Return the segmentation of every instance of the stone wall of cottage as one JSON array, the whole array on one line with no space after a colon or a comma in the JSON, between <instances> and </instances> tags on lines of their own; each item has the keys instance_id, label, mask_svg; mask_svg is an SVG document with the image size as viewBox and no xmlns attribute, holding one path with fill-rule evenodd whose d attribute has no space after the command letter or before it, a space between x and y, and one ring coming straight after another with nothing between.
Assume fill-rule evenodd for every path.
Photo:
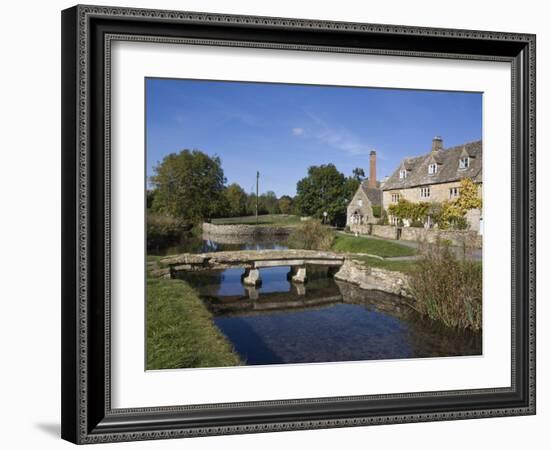
<instances>
[{"instance_id":1,"label":"stone wall of cottage","mask_svg":"<svg viewBox=\"0 0 550 450\"><path fill-rule=\"evenodd\" d=\"M365 192L359 187L347 208L347 216L346 225L351 226L351 218L355 211L359 212L363 218L363 223L372 223L378 220L378 219L374 217L370 201L367 196Z\"/></svg>"},{"instance_id":2,"label":"stone wall of cottage","mask_svg":"<svg viewBox=\"0 0 550 450\"><path fill-rule=\"evenodd\" d=\"M454 200L456 197L451 196L451 188L455 188L460 187L460 181L437 184L423 187L430 187L430 197L427 198L421 197L421 187L417 187L404 189L389 190L383 192L383 205L386 210L391 204L395 204L397 202L392 200L392 194L399 194L399 198L405 200L416 203L424 201L435 202L442 202L446 200Z\"/></svg>"}]
</instances>

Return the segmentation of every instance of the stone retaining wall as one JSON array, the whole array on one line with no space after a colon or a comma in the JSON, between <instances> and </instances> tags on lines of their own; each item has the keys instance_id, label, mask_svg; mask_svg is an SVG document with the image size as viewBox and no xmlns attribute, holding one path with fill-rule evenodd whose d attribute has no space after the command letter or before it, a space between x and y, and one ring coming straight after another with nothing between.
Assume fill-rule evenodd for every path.
<instances>
[{"instance_id":1,"label":"stone retaining wall","mask_svg":"<svg viewBox=\"0 0 550 450\"><path fill-rule=\"evenodd\" d=\"M372 228L372 235L375 236L384 238L389 239L397 239L397 228L393 226L383 225L373 225Z\"/></svg>"},{"instance_id":2,"label":"stone retaining wall","mask_svg":"<svg viewBox=\"0 0 550 450\"><path fill-rule=\"evenodd\" d=\"M204 222L202 225L203 232L210 235L233 236L288 236L294 228L291 226L247 225L243 224L230 225L220 225Z\"/></svg>"},{"instance_id":3,"label":"stone retaining wall","mask_svg":"<svg viewBox=\"0 0 550 450\"><path fill-rule=\"evenodd\" d=\"M469 247L482 248L482 236L475 231L471 230L441 230L412 227L399 227L388 225L375 225L364 224L360 225L350 225L350 232L366 235L370 235L383 238L396 240L398 237L398 230L401 230L399 240L435 243L438 237L443 240L451 241L451 245L458 246L462 246L464 242Z\"/></svg>"},{"instance_id":4,"label":"stone retaining wall","mask_svg":"<svg viewBox=\"0 0 550 450\"><path fill-rule=\"evenodd\" d=\"M379 268L368 267L361 263L351 260L346 260L338 272L334 276L335 279L348 282L356 285L363 289L382 291L404 297L411 298L408 292L408 279L406 275L402 273Z\"/></svg>"},{"instance_id":5,"label":"stone retaining wall","mask_svg":"<svg viewBox=\"0 0 550 450\"><path fill-rule=\"evenodd\" d=\"M451 242L451 245L458 246L465 244L469 247L481 248L482 244L482 238L477 232L469 230L462 231L456 230L436 230L411 227L402 227L401 235L400 239L410 241L424 241L430 243L435 243L437 239L446 240Z\"/></svg>"}]
</instances>

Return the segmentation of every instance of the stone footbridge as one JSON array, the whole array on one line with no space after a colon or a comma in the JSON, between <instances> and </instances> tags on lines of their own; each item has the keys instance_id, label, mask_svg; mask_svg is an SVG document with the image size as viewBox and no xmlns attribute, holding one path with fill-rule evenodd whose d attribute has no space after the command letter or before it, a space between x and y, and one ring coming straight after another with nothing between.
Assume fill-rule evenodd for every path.
<instances>
[{"instance_id":1,"label":"stone footbridge","mask_svg":"<svg viewBox=\"0 0 550 450\"><path fill-rule=\"evenodd\" d=\"M198 254L186 253L168 257L161 260L162 265L168 266L170 276L182 271L213 270L220 270L230 268L240 268L244 270L242 280L245 285L256 286L261 285L260 268L290 266L289 279L298 283L305 283L307 279L306 267L311 265L328 267L328 274L334 274L344 263L345 259L344 255L336 253L311 250L244 250L242 251L227 251Z\"/></svg>"}]
</instances>

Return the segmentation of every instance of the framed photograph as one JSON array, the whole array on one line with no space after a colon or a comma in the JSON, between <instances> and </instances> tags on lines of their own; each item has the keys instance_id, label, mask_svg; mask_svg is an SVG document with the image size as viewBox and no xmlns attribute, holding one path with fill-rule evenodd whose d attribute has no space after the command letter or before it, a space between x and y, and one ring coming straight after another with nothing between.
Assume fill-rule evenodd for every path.
<instances>
[{"instance_id":1,"label":"framed photograph","mask_svg":"<svg viewBox=\"0 0 550 450\"><path fill-rule=\"evenodd\" d=\"M523 34L76 5L62 12L62 438L78 444L535 414L535 35Z\"/></svg>"}]
</instances>

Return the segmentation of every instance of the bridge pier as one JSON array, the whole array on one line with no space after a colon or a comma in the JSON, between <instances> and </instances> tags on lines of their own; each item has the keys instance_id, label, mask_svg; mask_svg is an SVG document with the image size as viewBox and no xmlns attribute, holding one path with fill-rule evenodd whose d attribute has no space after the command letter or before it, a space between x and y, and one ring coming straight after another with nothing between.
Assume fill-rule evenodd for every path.
<instances>
[{"instance_id":1,"label":"bridge pier","mask_svg":"<svg viewBox=\"0 0 550 450\"><path fill-rule=\"evenodd\" d=\"M245 290L247 291L248 297L249 299L254 301L259 299L259 291L256 286L245 286Z\"/></svg>"},{"instance_id":2,"label":"bridge pier","mask_svg":"<svg viewBox=\"0 0 550 450\"><path fill-rule=\"evenodd\" d=\"M298 283L294 285L294 286L298 295L301 296L305 296L306 294L306 288L305 284L301 283Z\"/></svg>"},{"instance_id":3,"label":"bridge pier","mask_svg":"<svg viewBox=\"0 0 550 450\"><path fill-rule=\"evenodd\" d=\"M306 283L307 279L306 267L304 266L291 266L291 270L289 272L286 278L296 283Z\"/></svg>"},{"instance_id":4,"label":"bridge pier","mask_svg":"<svg viewBox=\"0 0 550 450\"><path fill-rule=\"evenodd\" d=\"M246 268L244 273L241 277L242 283L248 286L260 286L261 284L260 272L259 269L251 268Z\"/></svg>"}]
</instances>

